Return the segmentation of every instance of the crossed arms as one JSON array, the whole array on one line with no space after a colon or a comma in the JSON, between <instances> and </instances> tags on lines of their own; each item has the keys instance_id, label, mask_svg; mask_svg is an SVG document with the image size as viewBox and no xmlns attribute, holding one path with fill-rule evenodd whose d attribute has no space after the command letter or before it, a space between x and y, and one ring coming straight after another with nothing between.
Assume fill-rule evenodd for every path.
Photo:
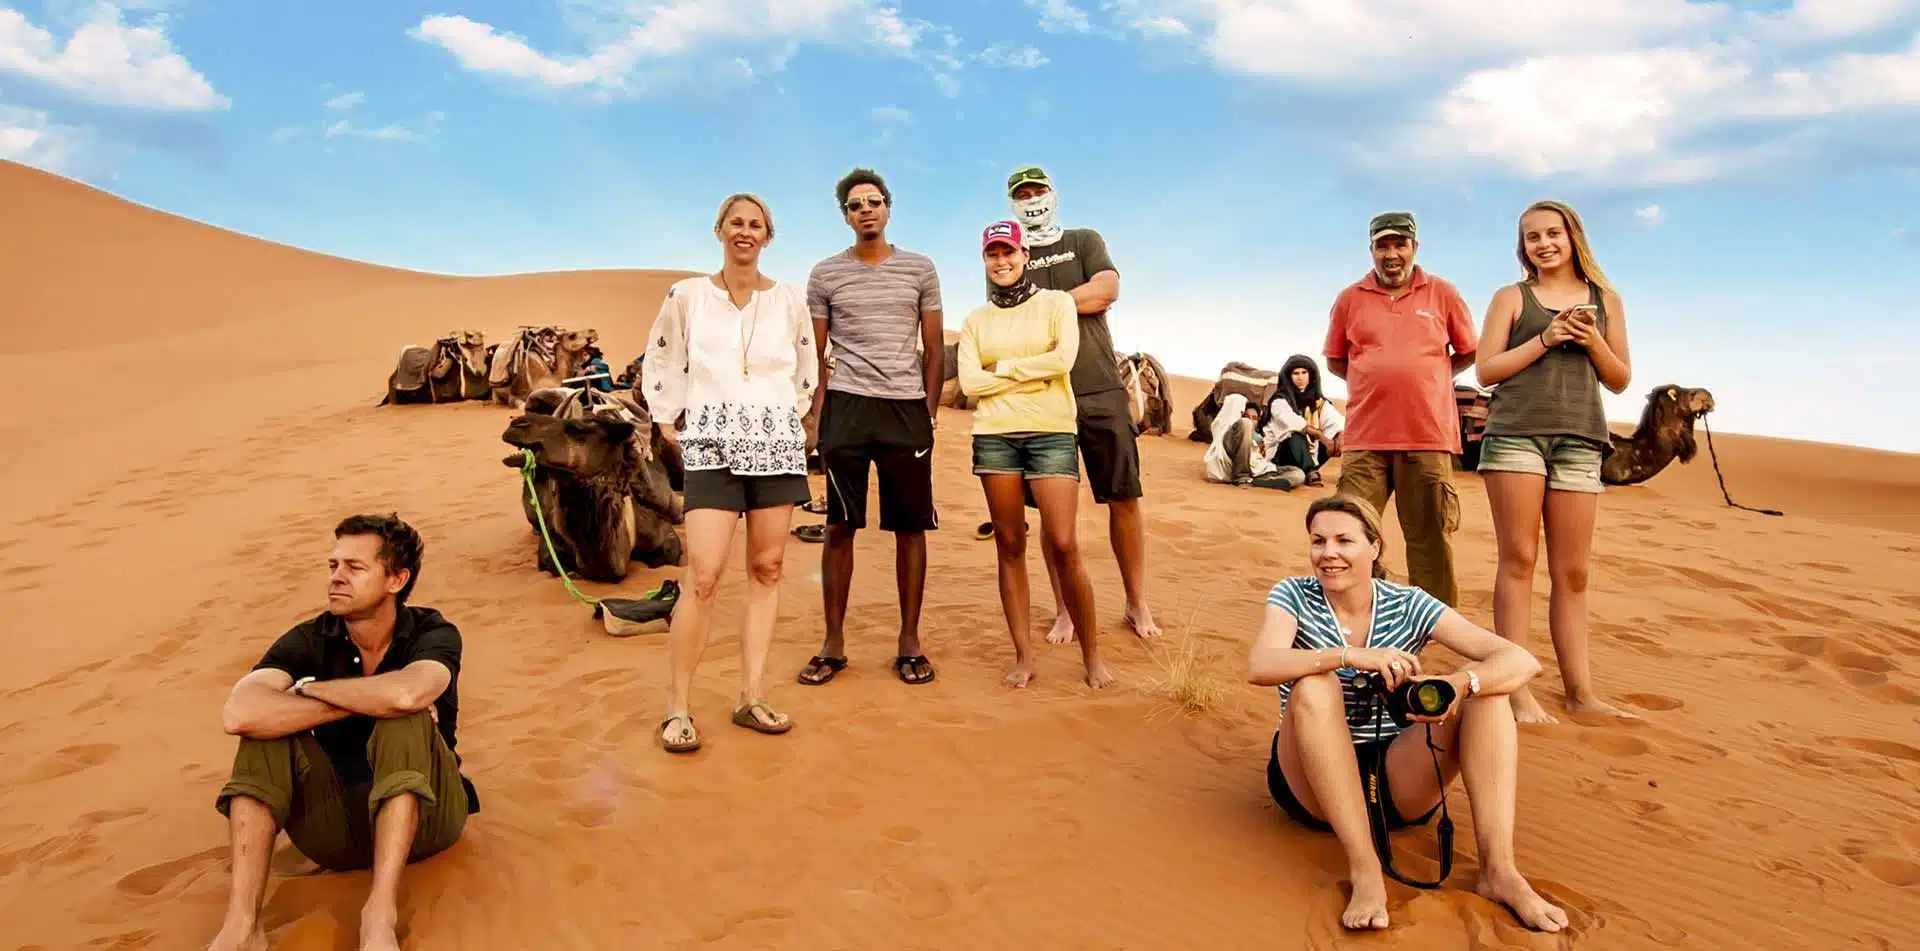
<instances>
[{"instance_id":1,"label":"crossed arms","mask_svg":"<svg viewBox=\"0 0 1920 951\"><path fill-rule=\"evenodd\" d=\"M409 716L432 706L451 681L450 668L436 660L418 660L399 670L373 676L309 682L299 696L288 691L294 678L284 670L265 668L252 671L236 683L221 713L225 733L253 739L276 739L356 715L386 718Z\"/></svg>"}]
</instances>

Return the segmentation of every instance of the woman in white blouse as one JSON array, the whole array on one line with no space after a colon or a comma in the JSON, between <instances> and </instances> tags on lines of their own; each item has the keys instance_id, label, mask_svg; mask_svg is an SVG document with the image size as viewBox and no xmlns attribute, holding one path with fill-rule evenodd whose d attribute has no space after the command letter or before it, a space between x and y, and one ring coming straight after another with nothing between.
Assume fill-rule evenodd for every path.
<instances>
[{"instance_id":1,"label":"woman in white blouse","mask_svg":"<svg viewBox=\"0 0 1920 951\"><path fill-rule=\"evenodd\" d=\"M671 678L669 717L661 723L663 745L671 752L691 752L702 745L688 706L691 681L707 641L714 595L729 555L737 521L746 520L748 592L741 633L742 668L739 700L731 718L736 725L774 735L791 729L791 718L767 705L761 691L766 656L771 642L792 508L809 500L804 419L818 381L818 362L803 288L764 276L757 267L762 250L774 237L773 221L763 201L751 194L734 194L722 203L714 230L724 252L722 268L713 274L680 280L667 291L645 354L647 403L664 434L677 443L684 460L685 544L691 587L676 605L668 637Z\"/></svg>"}]
</instances>

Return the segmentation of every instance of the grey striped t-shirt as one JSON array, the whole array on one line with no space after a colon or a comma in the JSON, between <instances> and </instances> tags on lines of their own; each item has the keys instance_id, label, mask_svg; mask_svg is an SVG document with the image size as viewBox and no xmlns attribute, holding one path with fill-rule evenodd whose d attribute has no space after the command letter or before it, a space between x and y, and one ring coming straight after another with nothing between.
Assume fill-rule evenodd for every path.
<instances>
[{"instance_id":1,"label":"grey striped t-shirt","mask_svg":"<svg viewBox=\"0 0 1920 951\"><path fill-rule=\"evenodd\" d=\"M812 318L826 323L834 365L827 389L858 395L890 399L925 399L926 394L920 351L921 312L942 309L936 266L928 256L895 247L879 265L865 265L848 249L818 262L809 274L807 297Z\"/></svg>"},{"instance_id":2,"label":"grey striped t-shirt","mask_svg":"<svg viewBox=\"0 0 1920 951\"><path fill-rule=\"evenodd\" d=\"M1378 579L1373 581L1374 593L1372 630L1364 643L1349 646L1400 650L1417 656L1424 648L1447 606L1420 588ZM1299 650L1338 649L1347 642L1317 577L1289 577L1274 584L1265 603L1282 609L1297 620L1297 631L1292 647ZM1355 717L1357 698L1352 681L1354 668L1337 669L1349 717L1349 729L1356 744L1390 740L1403 730L1381 704L1371 718ZM1293 684L1289 682L1278 687L1284 712Z\"/></svg>"}]
</instances>

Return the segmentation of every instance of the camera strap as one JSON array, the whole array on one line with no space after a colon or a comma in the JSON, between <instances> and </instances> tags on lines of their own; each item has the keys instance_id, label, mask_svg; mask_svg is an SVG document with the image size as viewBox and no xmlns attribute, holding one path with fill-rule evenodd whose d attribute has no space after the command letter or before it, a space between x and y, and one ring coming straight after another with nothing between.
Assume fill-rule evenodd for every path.
<instances>
[{"instance_id":1,"label":"camera strap","mask_svg":"<svg viewBox=\"0 0 1920 951\"><path fill-rule=\"evenodd\" d=\"M1454 855L1453 827L1447 807L1446 786L1437 758L1438 749L1432 741L1432 731L1428 728L1425 739L1435 769L1437 784L1441 792L1439 807L1440 816L1437 828L1439 851L1439 877L1430 881L1416 880L1401 874L1394 866L1386 819L1386 806L1382 796L1387 757L1383 751L1368 773L1365 792L1370 816L1370 826L1376 852L1387 875L1397 881L1414 888L1437 889L1450 875Z\"/></svg>"}]
</instances>

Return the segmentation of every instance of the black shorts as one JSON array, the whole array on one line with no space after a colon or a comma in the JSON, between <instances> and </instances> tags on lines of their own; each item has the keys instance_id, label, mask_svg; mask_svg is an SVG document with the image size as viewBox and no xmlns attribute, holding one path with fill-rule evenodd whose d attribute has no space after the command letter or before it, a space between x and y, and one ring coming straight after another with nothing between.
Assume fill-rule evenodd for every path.
<instances>
[{"instance_id":1,"label":"black shorts","mask_svg":"<svg viewBox=\"0 0 1920 951\"><path fill-rule=\"evenodd\" d=\"M880 529L897 533L918 533L938 529L932 486L933 425L924 399L885 399L829 390L824 399L818 441L822 468L827 477L828 525L845 524L857 529L867 527L867 499L870 468L879 470Z\"/></svg>"},{"instance_id":2,"label":"black shorts","mask_svg":"<svg viewBox=\"0 0 1920 951\"><path fill-rule=\"evenodd\" d=\"M1380 797L1388 829L1395 829L1425 825L1439 809L1439 803L1418 818L1410 820L1400 815L1392 797L1389 782L1384 770L1385 757L1392 740L1355 744L1355 752L1363 787L1370 773L1378 770L1380 777ZM1288 785L1278 758L1277 746L1279 735L1277 730L1271 742L1267 778L1270 794L1276 803L1297 823L1322 832L1332 832L1330 824L1312 815L1293 793ZM1369 809L1369 822L1375 821Z\"/></svg>"},{"instance_id":3,"label":"black shorts","mask_svg":"<svg viewBox=\"0 0 1920 951\"><path fill-rule=\"evenodd\" d=\"M684 477L684 510L717 509L740 513L766 508L801 505L811 499L811 490L804 475L792 474L741 476L724 469L688 470Z\"/></svg>"},{"instance_id":4,"label":"black shorts","mask_svg":"<svg viewBox=\"0 0 1920 951\"><path fill-rule=\"evenodd\" d=\"M1077 414L1077 445L1084 464L1086 479L1096 504L1137 499L1143 496L1137 440L1139 431L1132 418L1126 390L1120 389L1083 396L1076 394ZM1029 506L1037 506L1029 489L1026 500Z\"/></svg>"}]
</instances>

